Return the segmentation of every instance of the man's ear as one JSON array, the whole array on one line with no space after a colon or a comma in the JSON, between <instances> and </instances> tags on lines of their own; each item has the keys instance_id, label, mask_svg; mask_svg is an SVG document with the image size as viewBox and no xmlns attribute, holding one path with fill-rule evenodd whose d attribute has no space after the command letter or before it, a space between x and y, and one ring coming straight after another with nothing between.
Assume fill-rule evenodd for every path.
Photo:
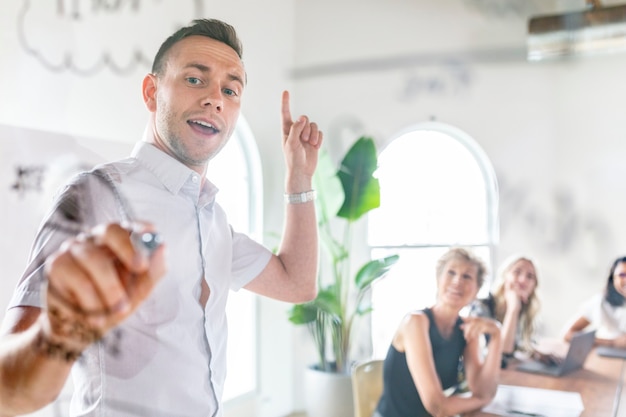
<instances>
[{"instance_id":1,"label":"man's ear","mask_svg":"<svg viewBox=\"0 0 626 417\"><path fill-rule=\"evenodd\" d=\"M144 102L147 108L151 113L156 111L157 102L156 98L157 84L158 81L156 76L153 74L148 74L143 78L142 89L142 93Z\"/></svg>"}]
</instances>

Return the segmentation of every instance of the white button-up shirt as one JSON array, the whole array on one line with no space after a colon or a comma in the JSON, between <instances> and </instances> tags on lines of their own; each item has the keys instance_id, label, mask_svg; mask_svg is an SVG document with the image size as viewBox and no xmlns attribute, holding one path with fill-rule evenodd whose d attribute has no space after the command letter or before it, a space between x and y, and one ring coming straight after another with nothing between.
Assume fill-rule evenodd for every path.
<instances>
[{"instance_id":1,"label":"white button-up shirt","mask_svg":"<svg viewBox=\"0 0 626 417\"><path fill-rule=\"evenodd\" d=\"M218 189L208 181L201 181L197 173L151 145L141 142L136 146L131 158L97 167L95 172L106 175L81 174L60 195L54 208L41 226L32 252L30 263L14 294L9 306L42 306L42 261L69 235L75 234L78 225L81 229L105 222L125 220L139 220L153 223L166 245L168 272L149 297L129 319L99 342L85 351L72 370L74 390L71 406L71 416L211 417L221 415L220 404L226 372L226 352L227 326L225 310L229 289L238 290L259 274L268 263L271 252L245 235L233 231L222 208L214 201ZM205 308L199 302L202 278L206 281L211 292Z\"/></svg>"}]
</instances>

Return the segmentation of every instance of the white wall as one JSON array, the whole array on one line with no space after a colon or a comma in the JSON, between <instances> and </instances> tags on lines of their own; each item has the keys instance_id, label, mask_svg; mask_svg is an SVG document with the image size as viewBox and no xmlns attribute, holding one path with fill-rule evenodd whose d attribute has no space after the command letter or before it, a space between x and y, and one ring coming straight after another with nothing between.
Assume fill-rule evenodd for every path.
<instances>
[{"instance_id":1,"label":"white wall","mask_svg":"<svg viewBox=\"0 0 626 417\"><path fill-rule=\"evenodd\" d=\"M141 79L149 69L142 65L120 76L106 68L86 77L67 70L55 72L46 69L38 58L26 52L20 42L19 18L22 7L36 5L39 15L29 15L29 36L54 58L67 49L88 62L93 51L112 50L123 59L136 42L149 58L177 22L186 23L196 11L231 22L241 34L249 83L244 100L243 112L258 140L263 163L266 231L281 230L283 177L279 116L280 92L287 87L293 91L293 115L305 112L326 131L326 146L337 154L361 129L375 136L382 147L392 135L412 124L433 118L465 130L483 147L497 171L501 194L501 257L520 251L535 255L540 263L540 284L544 300L545 332L556 333L585 297L603 286L608 265L617 256L626 253L626 238L620 233L626 197L620 187L626 172L620 156L625 154L623 116L626 112L626 85L619 76L626 65L625 56L556 63L528 64L523 58L526 25L523 17L483 14L467 0L344 0L192 1L143 2L140 18L128 11L98 18L95 25L74 25L43 18L55 13L60 2L2 2L0 10L0 123L131 144L140 138L147 116L140 95ZM314 357L304 329L291 327L286 319L286 304L263 300L260 305L261 390L257 399L258 416L277 417L302 407L301 368ZM10 291L19 272L4 270L0 291Z\"/></svg>"},{"instance_id":2,"label":"white wall","mask_svg":"<svg viewBox=\"0 0 626 417\"><path fill-rule=\"evenodd\" d=\"M280 103L282 89L292 89L292 83L286 76L293 58L293 3L285 0L268 0L261 2L233 0L228 1L176 0L124 2L99 2L112 4L121 3L121 10L91 9L96 2L38 2L26 0L3 2L0 8L0 125L24 127L83 138L98 138L127 144L129 148L141 137L148 116L141 99L141 79L151 68L143 64L133 64L132 53L139 51L150 62L161 42L177 27L196 17L211 17L223 19L236 27L244 45L244 62L249 77L242 112L256 137L263 161L276 161L264 164L264 191L267 197L264 220L267 231L279 231L282 226L283 173L280 126ZM262 369L260 379L261 390L254 402L258 415L272 417L285 415L292 410L291 347L288 343L275 345L274 340L291 340L293 329L286 319L287 304L263 300L258 308L261 321L273 323L260 329ZM111 53L113 62L129 69L121 74L106 66L85 75L63 68L64 57L68 53L83 73L96 66L105 51ZM5 261L0 286L0 317L22 269L7 269ZM296 116L301 111L297 97L292 94L292 110ZM249 410L250 405L233 404L231 410ZM273 363L287 362L282 372L276 372ZM45 66L44 61L62 68L53 71ZM240 415L250 415L248 411L240 411ZM2 258L15 255L6 252ZM136 2L140 9L132 9ZM25 259L26 254L15 254Z\"/></svg>"},{"instance_id":3,"label":"white wall","mask_svg":"<svg viewBox=\"0 0 626 417\"><path fill-rule=\"evenodd\" d=\"M472 136L483 148L495 167L500 185L501 239L498 255L502 258L513 252L526 252L538 258L541 290L544 300L544 331L553 334L558 333L583 299L603 286L609 266L616 257L626 253L626 240L620 231L624 224L622 213L626 204L626 196L619 192L626 170L619 160L626 150L625 131L622 120L626 111L626 85L621 78L626 62L624 55L553 63L527 63L524 58L526 19L510 15L493 17L466 6L469 2L442 0L437 2L394 0L385 2L345 0L300 3L297 10L296 75L297 94L304 107L311 108L328 132L327 141L346 140L345 133L349 126L357 126L375 136L381 146L407 126L433 118L460 128ZM325 29L311 36L317 26Z\"/></svg>"}]
</instances>

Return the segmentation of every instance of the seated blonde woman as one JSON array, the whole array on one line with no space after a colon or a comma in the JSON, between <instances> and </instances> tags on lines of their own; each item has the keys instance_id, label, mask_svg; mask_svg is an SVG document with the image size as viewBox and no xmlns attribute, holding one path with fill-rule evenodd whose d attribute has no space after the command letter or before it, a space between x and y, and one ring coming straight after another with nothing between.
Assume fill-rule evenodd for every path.
<instances>
[{"instance_id":1,"label":"seated blonde woman","mask_svg":"<svg viewBox=\"0 0 626 417\"><path fill-rule=\"evenodd\" d=\"M533 345L537 318L540 308L540 302L537 294L538 278L535 263L528 256L514 255L506 259L500 266L493 290L487 298L475 301L470 310L470 316L489 317L498 320L502 325L502 341L503 357L502 367L506 366L506 359L513 356L516 351L523 352L528 356L547 363L558 361L557 357L537 351Z\"/></svg>"},{"instance_id":2,"label":"seated blonde woman","mask_svg":"<svg viewBox=\"0 0 626 417\"><path fill-rule=\"evenodd\" d=\"M499 323L493 319L478 317L461 318L458 313L474 300L484 280L486 269L482 261L469 251L461 248L454 248L443 255L436 265L437 297L434 305L426 309L411 312L405 316L393 338L384 362L383 378L384 384L383 392L375 413L374 417L405 417L450 416L479 409L490 402L496 393L501 353L501 337ZM446 395L445 391L458 383L460 367L464 369L470 392L464 395ZM486 356L482 355L480 339L483 335L489 335L490 341Z\"/></svg>"}]
</instances>

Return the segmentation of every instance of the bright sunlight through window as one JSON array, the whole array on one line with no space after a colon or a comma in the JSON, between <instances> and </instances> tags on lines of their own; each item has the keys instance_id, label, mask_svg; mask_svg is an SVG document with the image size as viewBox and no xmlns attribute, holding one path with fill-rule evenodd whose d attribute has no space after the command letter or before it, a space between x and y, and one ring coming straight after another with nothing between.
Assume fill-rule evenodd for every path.
<instances>
[{"instance_id":1,"label":"bright sunlight through window","mask_svg":"<svg viewBox=\"0 0 626 417\"><path fill-rule=\"evenodd\" d=\"M260 160L253 135L241 116L237 128L229 142L218 156L210 163L207 175L220 190L217 199L228 215L229 221L235 230L250 234L253 238L260 239L262 212L262 193ZM254 293L244 290L230 292L226 310L229 326L227 356L227 366L228 370L223 399L226 401L256 390L256 305Z\"/></svg>"},{"instance_id":2,"label":"bright sunlight through window","mask_svg":"<svg viewBox=\"0 0 626 417\"><path fill-rule=\"evenodd\" d=\"M390 142L380 154L377 174L381 188L381 206L369 214L368 233L372 259L396 253L400 255L400 260L383 280L374 285L372 291L373 312L371 318L373 355L380 358L385 356L394 333L403 316L410 311L432 305L436 295L436 260L451 246L468 246L482 258L490 269L493 249L497 241L497 191L496 180L490 162L473 139L461 131L439 123L427 123L407 131ZM483 288L485 295L488 288L486 284Z\"/></svg>"}]
</instances>

